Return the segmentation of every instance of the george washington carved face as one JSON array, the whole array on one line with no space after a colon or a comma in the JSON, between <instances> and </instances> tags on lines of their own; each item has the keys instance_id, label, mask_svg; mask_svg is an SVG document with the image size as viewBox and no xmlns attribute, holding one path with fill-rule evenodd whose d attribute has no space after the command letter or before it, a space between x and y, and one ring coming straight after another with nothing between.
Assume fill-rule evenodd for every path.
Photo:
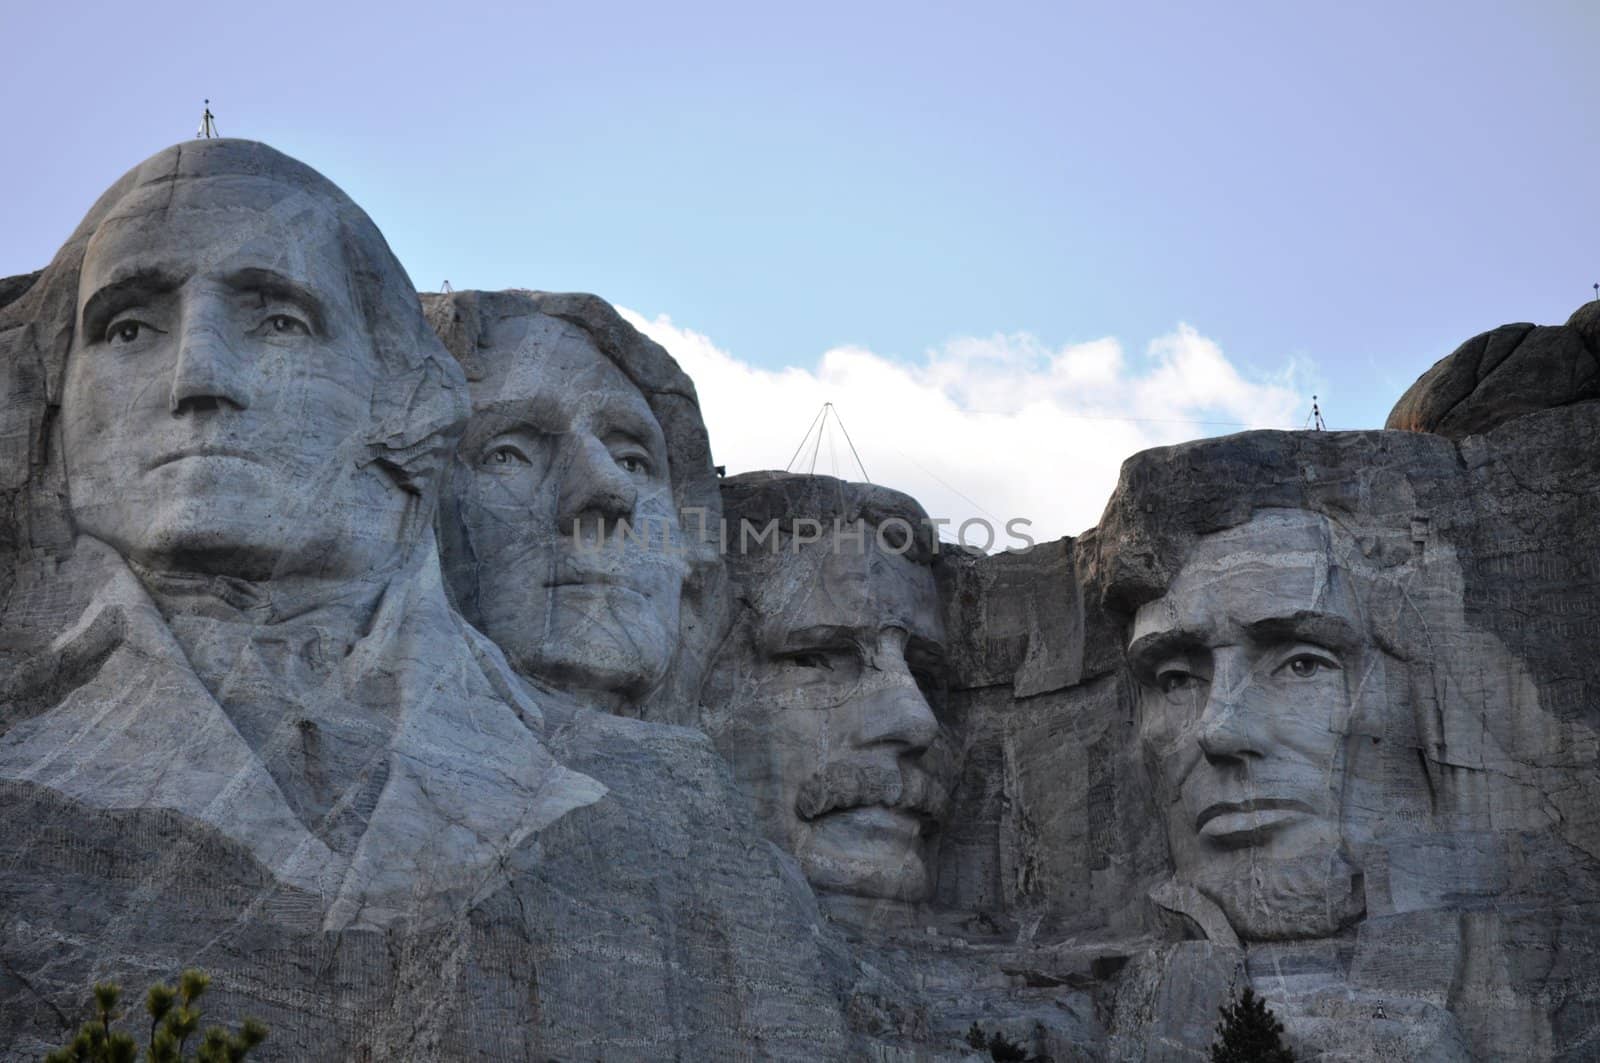
<instances>
[{"instance_id":1,"label":"george washington carved face","mask_svg":"<svg viewBox=\"0 0 1600 1063\"><path fill-rule=\"evenodd\" d=\"M63 455L73 516L78 526L149 570L262 580L291 574L352 575L366 571L395 551L412 495L368 456L375 393L383 373L346 259L342 226L333 206L311 190L265 176L201 176L139 189L122 200L89 239L80 273L74 339L65 370L61 407Z\"/></svg>"}]
</instances>

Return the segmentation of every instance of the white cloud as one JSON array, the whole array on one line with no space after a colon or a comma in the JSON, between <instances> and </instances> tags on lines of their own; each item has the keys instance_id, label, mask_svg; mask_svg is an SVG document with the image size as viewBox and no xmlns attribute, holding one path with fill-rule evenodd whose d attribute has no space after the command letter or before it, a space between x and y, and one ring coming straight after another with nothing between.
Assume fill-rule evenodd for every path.
<instances>
[{"instance_id":1,"label":"white cloud","mask_svg":"<svg viewBox=\"0 0 1600 1063\"><path fill-rule=\"evenodd\" d=\"M853 345L829 349L812 368L759 369L664 315L649 319L623 308L626 319L669 350L696 384L716 460L732 473L785 467L823 402L833 402L872 480L914 495L935 518L984 518L1001 528L1012 517L1028 518L1038 542L1080 532L1097 523L1124 459L1141 449L1239 429L1207 422L1235 422L1252 427L1299 427L1307 406L1291 363L1271 380L1247 380L1214 342L1185 324L1150 342L1143 357L1130 359L1114 337L1053 349L1025 333L953 340L910 364ZM814 471L860 479L844 436L835 429L823 438ZM800 472L813 468L809 444L794 466ZM982 546L983 533L975 527L968 540Z\"/></svg>"}]
</instances>

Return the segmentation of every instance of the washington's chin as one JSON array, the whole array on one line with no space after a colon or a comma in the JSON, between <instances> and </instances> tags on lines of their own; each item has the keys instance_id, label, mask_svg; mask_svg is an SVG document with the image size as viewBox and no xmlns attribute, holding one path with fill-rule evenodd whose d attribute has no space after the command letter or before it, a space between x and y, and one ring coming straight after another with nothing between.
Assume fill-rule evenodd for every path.
<instances>
[{"instance_id":1,"label":"washington's chin","mask_svg":"<svg viewBox=\"0 0 1600 1063\"><path fill-rule=\"evenodd\" d=\"M796 846L796 855L812 887L822 891L902 901L924 900L928 892L927 847L923 820L911 814L877 806L835 811L807 824Z\"/></svg>"}]
</instances>

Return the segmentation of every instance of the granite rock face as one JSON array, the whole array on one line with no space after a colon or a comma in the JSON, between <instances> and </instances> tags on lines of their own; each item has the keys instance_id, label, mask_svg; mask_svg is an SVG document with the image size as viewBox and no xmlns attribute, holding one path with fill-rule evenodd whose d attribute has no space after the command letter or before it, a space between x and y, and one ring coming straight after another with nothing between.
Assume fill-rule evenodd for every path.
<instances>
[{"instance_id":1,"label":"granite rock face","mask_svg":"<svg viewBox=\"0 0 1600 1063\"><path fill-rule=\"evenodd\" d=\"M1036 959L1091 940L1120 966L1091 990L1109 1019L1102 1049L1113 1059L1204 1059L1219 997L1248 977L1281 1016L1302 1059L1583 1059L1593 1050L1600 952L1591 926L1600 885L1595 808L1600 710L1590 643L1600 625L1595 567L1600 403L1580 403L1522 416L1457 444L1438 435L1393 432L1253 433L1160 449L1130 459L1098 529L1072 543L1083 635L1071 654L1082 680L1061 690L1018 696L1023 646L1041 625L1014 624L1008 683L991 648L955 658L955 687L965 687L967 766L951 815L967 844L941 852L939 899L950 906L982 906L1033 931ZM957 588L998 581L1025 558L963 559ZM996 607L957 592L951 627ZM1059 602L1062 583L1037 580L1030 593ZM1044 602L1012 606L1019 617L1049 615Z\"/></svg>"},{"instance_id":2,"label":"granite rock face","mask_svg":"<svg viewBox=\"0 0 1600 1063\"><path fill-rule=\"evenodd\" d=\"M723 629L722 567L716 544L721 511L717 480L693 385L665 351L636 331L604 300L584 294L466 291L422 297L430 322L467 372L474 409L450 470L439 522L443 564L453 600L466 618L500 644L523 675L617 713L667 722L689 723L706 662Z\"/></svg>"},{"instance_id":3,"label":"granite rock face","mask_svg":"<svg viewBox=\"0 0 1600 1063\"><path fill-rule=\"evenodd\" d=\"M161 151L111 187L31 290L3 311L6 573L0 628L0 782L6 874L0 893L0 1038L5 1059L34 1059L70 1033L90 981L114 977L133 994L193 963L216 975L215 1018L258 1014L274 1029L266 1059L812 1058L845 1054L839 975L803 881L760 835L704 735L598 715L527 681L450 604L435 542L436 502L471 406L463 371L428 326L410 282L365 214L319 174L259 143L212 139Z\"/></svg>"},{"instance_id":4,"label":"granite rock face","mask_svg":"<svg viewBox=\"0 0 1600 1063\"><path fill-rule=\"evenodd\" d=\"M1207 1060L1219 1006L1246 983L1266 997L1301 1060L1580 1060L1600 1046L1600 519L1600 309L1585 307L1562 329L1509 326L1469 342L1407 392L1386 432L1251 432L1135 454L1095 530L992 557L941 544L917 502L887 487L773 472L718 479L693 385L673 360L595 296L519 291L417 295L371 221L323 176L261 144L213 139L164 150L114 184L44 272L0 285L0 1060L35 1060L77 1026L92 981L116 978L133 995L193 964L214 974L207 1018L267 1021L263 1060L854 1060L971 1063L973 1032L1053 1060Z\"/></svg>"},{"instance_id":5,"label":"granite rock face","mask_svg":"<svg viewBox=\"0 0 1600 1063\"><path fill-rule=\"evenodd\" d=\"M1455 438L1483 432L1515 416L1600 397L1600 301L1589 301L1578 309L1564 326L1505 325L1470 339L1427 371L1405 392L1388 417L1387 429L1431 432Z\"/></svg>"}]
</instances>

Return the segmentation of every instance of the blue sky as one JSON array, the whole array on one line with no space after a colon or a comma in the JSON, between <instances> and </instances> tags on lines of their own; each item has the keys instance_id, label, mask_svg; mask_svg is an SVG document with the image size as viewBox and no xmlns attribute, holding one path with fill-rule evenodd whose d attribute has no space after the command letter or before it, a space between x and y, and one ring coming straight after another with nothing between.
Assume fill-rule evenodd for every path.
<instances>
[{"instance_id":1,"label":"blue sky","mask_svg":"<svg viewBox=\"0 0 1600 1063\"><path fill-rule=\"evenodd\" d=\"M845 347L913 367L971 337L1035 341L1040 359L1115 337L1130 375L1146 372L1151 346L1186 326L1217 347L1245 381L1321 394L1330 427L1376 427L1414 376L1467 337L1506 321L1562 322L1600 280L1599 3L1521 4L669 4L106 4L8 5L2 19L10 165L0 170L1 274L43 265L103 187L140 158L192 133L207 95L225 134L265 140L325 171L372 214L420 286L591 289L651 320L691 330L751 368L819 370L824 352ZM786 458L816 409L775 409L765 421ZM967 444L994 463L1019 460L1005 434ZM1183 411L1186 417L1259 420L1220 402ZM1138 389L1098 412L1140 416ZM844 410L852 429L881 410Z\"/></svg>"}]
</instances>

